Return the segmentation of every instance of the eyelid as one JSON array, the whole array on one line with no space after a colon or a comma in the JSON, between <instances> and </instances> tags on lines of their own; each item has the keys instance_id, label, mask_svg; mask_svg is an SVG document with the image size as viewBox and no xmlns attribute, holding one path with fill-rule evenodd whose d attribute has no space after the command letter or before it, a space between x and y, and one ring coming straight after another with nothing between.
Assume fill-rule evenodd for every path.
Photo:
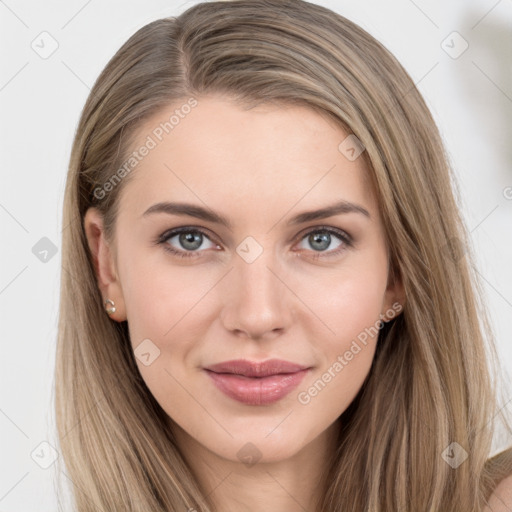
<instances>
[{"instance_id":1,"label":"eyelid","mask_svg":"<svg viewBox=\"0 0 512 512\"><path fill-rule=\"evenodd\" d=\"M353 242L353 237L346 231L340 228L328 225L314 225L306 228L295 236L294 240L301 240L307 235L311 233L318 232L327 232L333 234L344 240L345 238L347 242Z\"/></svg>"},{"instance_id":2,"label":"eyelid","mask_svg":"<svg viewBox=\"0 0 512 512\"><path fill-rule=\"evenodd\" d=\"M207 228L191 225L187 225L185 226L181 226L174 228L169 229L165 231L160 235L156 238L155 243L161 242L162 243L175 236L183 232L197 232L205 236L217 245L221 245L216 238Z\"/></svg>"}]
</instances>

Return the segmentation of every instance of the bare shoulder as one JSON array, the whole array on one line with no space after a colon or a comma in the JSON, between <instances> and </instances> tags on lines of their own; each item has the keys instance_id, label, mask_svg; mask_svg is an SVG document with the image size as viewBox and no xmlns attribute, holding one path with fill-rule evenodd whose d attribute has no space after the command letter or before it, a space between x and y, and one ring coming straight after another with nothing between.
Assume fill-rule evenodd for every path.
<instances>
[{"instance_id":1,"label":"bare shoulder","mask_svg":"<svg viewBox=\"0 0 512 512\"><path fill-rule=\"evenodd\" d=\"M488 506L486 506L483 512L512 512L512 474L500 481L489 500Z\"/></svg>"}]
</instances>

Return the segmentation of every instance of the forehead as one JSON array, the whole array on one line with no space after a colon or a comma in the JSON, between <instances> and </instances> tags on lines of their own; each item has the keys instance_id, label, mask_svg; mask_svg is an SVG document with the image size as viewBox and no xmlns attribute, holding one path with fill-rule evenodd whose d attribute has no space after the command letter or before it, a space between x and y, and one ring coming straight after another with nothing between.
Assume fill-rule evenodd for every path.
<instances>
[{"instance_id":1,"label":"forehead","mask_svg":"<svg viewBox=\"0 0 512 512\"><path fill-rule=\"evenodd\" d=\"M137 130L131 150L147 148L141 156L123 193L125 203L137 204L139 209L151 202L173 198L199 200L217 210L238 209L238 214L254 214L262 214L262 204L272 218L278 211L299 201L305 206L320 206L342 199L364 203L367 210L375 210L373 195L367 179L368 171L362 157L351 161L340 149L340 144L350 135L325 115L305 106L262 104L250 109L220 96L198 97L194 107L184 99L162 109L150 118Z\"/></svg>"}]
</instances>

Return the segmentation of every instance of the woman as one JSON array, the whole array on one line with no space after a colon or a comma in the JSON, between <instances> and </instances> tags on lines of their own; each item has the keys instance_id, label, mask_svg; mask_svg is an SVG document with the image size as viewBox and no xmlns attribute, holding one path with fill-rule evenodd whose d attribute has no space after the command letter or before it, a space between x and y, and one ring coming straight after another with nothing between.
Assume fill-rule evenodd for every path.
<instances>
[{"instance_id":1,"label":"woman","mask_svg":"<svg viewBox=\"0 0 512 512\"><path fill-rule=\"evenodd\" d=\"M77 510L148 511L480 511L504 508L512 471L512 448L489 458L497 409L493 343L473 268L471 247L451 188L453 179L435 123L411 79L392 55L363 29L325 8L299 0L238 0L197 4L178 17L154 21L134 34L111 60L98 79L83 110L73 146L64 207L62 294L56 377L58 431Z\"/></svg>"}]
</instances>

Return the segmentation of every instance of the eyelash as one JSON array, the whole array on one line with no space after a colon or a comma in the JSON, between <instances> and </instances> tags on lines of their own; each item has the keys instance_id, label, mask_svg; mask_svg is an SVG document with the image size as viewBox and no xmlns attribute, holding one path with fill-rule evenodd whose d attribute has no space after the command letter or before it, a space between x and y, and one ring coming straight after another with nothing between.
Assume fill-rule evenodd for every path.
<instances>
[{"instance_id":1,"label":"eyelash","mask_svg":"<svg viewBox=\"0 0 512 512\"><path fill-rule=\"evenodd\" d=\"M198 233L204 236L212 242L216 243L204 230L191 226L187 226L165 231L155 240L155 244L161 244L164 250L180 258L190 258L199 257L201 251L179 251L170 246L167 241L171 238L182 233ZM308 236L314 233L327 233L335 236L340 239L343 243L339 248L329 251L312 251L317 253L310 257L315 260L322 257L332 257L337 256L346 249L353 247L353 238L347 233L338 229L326 226L318 226L298 236L299 242Z\"/></svg>"}]
</instances>

